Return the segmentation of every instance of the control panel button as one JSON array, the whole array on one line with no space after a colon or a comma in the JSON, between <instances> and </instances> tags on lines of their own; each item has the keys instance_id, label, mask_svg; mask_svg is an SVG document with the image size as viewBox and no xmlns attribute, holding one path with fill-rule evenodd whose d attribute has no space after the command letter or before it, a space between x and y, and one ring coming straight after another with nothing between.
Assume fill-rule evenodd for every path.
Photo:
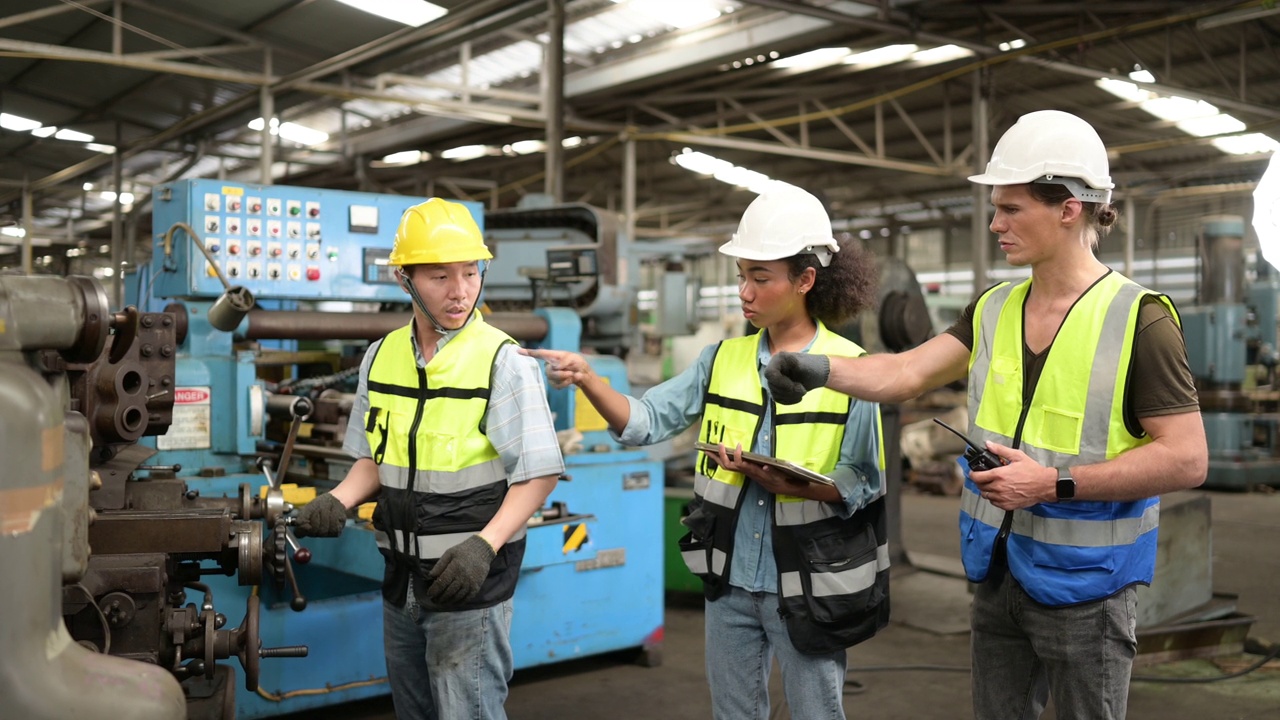
<instances>
[{"instance_id":1,"label":"control panel button","mask_svg":"<svg viewBox=\"0 0 1280 720\"><path fill-rule=\"evenodd\" d=\"M306 246L306 257L310 260L315 260L319 259L320 253L320 245L315 243L308 243Z\"/></svg>"},{"instance_id":2,"label":"control panel button","mask_svg":"<svg viewBox=\"0 0 1280 720\"><path fill-rule=\"evenodd\" d=\"M269 199L266 202L267 215L272 216L281 216L282 206L280 199Z\"/></svg>"},{"instance_id":3,"label":"control panel button","mask_svg":"<svg viewBox=\"0 0 1280 720\"><path fill-rule=\"evenodd\" d=\"M268 263L267 276L270 280L279 280L282 275L282 266L278 263Z\"/></svg>"},{"instance_id":4,"label":"control panel button","mask_svg":"<svg viewBox=\"0 0 1280 720\"><path fill-rule=\"evenodd\" d=\"M247 246L248 255L252 257L258 257L262 255L263 249L261 242L254 241L250 241Z\"/></svg>"},{"instance_id":5,"label":"control panel button","mask_svg":"<svg viewBox=\"0 0 1280 720\"><path fill-rule=\"evenodd\" d=\"M320 204L317 202L308 202L306 205L306 217L314 219L320 217Z\"/></svg>"},{"instance_id":6,"label":"control panel button","mask_svg":"<svg viewBox=\"0 0 1280 720\"><path fill-rule=\"evenodd\" d=\"M220 224L219 218L215 216L206 216L204 227L206 232L214 233L219 232Z\"/></svg>"},{"instance_id":7,"label":"control panel button","mask_svg":"<svg viewBox=\"0 0 1280 720\"><path fill-rule=\"evenodd\" d=\"M261 235L262 228L261 221L254 219L248 221L247 228L248 235L256 237Z\"/></svg>"},{"instance_id":8,"label":"control panel button","mask_svg":"<svg viewBox=\"0 0 1280 720\"><path fill-rule=\"evenodd\" d=\"M292 200L287 202L287 212L289 217L294 218L299 218L302 214L302 205L300 201Z\"/></svg>"},{"instance_id":9,"label":"control panel button","mask_svg":"<svg viewBox=\"0 0 1280 720\"><path fill-rule=\"evenodd\" d=\"M263 204L260 198L254 197L249 197L246 202L247 202L248 213L258 214L262 212L263 208Z\"/></svg>"},{"instance_id":10,"label":"control panel button","mask_svg":"<svg viewBox=\"0 0 1280 720\"><path fill-rule=\"evenodd\" d=\"M228 242L228 253L231 255L239 255L241 251L241 247L239 243L235 242Z\"/></svg>"},{"instance_id":11,"label":"control panel button","mask_svg":"<svg viewBox=\"0 0 1280 720\"><path fill-rule=\"evenodd\" d=\"M334 247L330 247L327 252L328 259L332 262L336 262L339 256L339 252L338 248Z\"/></svg>"},{"instance_id":12,"label":"control panel button","mask_svg":"<svg viewBox=\"0 0 1280 720\"><path fill-rule=\"evenodd\" d=\"M241 267L239 262L228 262L226 269L226 275L231 278L238 278L241 274Z\"/></svg>"},{"instance_id":13,"label":"control panel button","mask_svg":"<svg viewBox=\"0 0 1280 720\"><path fill-rule=\"evenodd\" d=\"M257 279L261 277L262 269L259 264L250 264L247 268L247 277L250 279Z\"/></svg>"},{"instance_id":14,"label":"control panel button","mask_svg":"<svg viewBox=\"0 0 1280 720\"><path fill-rule=\"evenodd\" d=\"M267 236L271 238L280 238L282 233L281 222L279 221L268 221L267 226Z\"/></svg>"},{"instance_id":15,"label":"control panel button","mask_svg":"<svg viewBox=\"0 0 1280 720\"><path fill-rule=\"evenodd\" d=\"M204 209L209 212L218 212L221 207L221 196L216 193L206 193L205 196Z\"/></svg>"},{"instance_id":16,"label":"control panel button","mask_svg":"<svg viewBox=\"0 0 1280 720\"><path fill-rule=\"evenodd\" d=\"M272 258L280 258L283 254L283 249L279 243L273 243L268 243L268 256Z\"/></svg>"},{"instance_id":17,"label":"control panel button","mask_svg":"<svg viewBox=\"0 0 1280 720\"><path fill-rule=\"evenodd\" d=\"M287 258L293 260L300 259L301 255L301 246L297 243L287 243Z\"/></svg>"},{"instance_id":18,"label":"control panel button","mask_svg":"<svg viewBox=\"0 0 1280 720\"><path fill-rule=\"evenodd\" d=\"M289 222L287 225L287 237L291 239L297 239L301 237L301 223L297 222Z\"/></svg>"},{"instance_id":19,"label":"control panel button","mask_svg":"<svg viewBox=\"0 0 1280 720\"><path fill-rule=\"evenodd\" d=\"M301 279L302 271L298 265L294 264L290 264L288 267L288 279L291 281L298 281Z\"/></svg>"},{"instance_id":20,"label":"control panel button","mask_svg":"<svg viewBox=\"0 0 1280 720\"><path fill-rule=\"evenodd\" d=\"M318 281L321 276L320 268L316 266L309 266L306 270L306 276L309 281Z\"/></svg>"},{"instance_id":21,"label":"control panel button","mask_svg":"<svg viewBox=\"0 0 1280 720\"><path fill-rule=\"evenodd\" d=\"M227 232L230 234L240 234L240 220L233 218L227 220Z\"/></svg>"},{"instance_id":22,"label":"control panel button","mask_svg":"<svg viewBox=\"0 0 1280 720\"><path fill-rule=\"evenodd\" d=\"M219 241L216 239L206 239L206 247L208 251L212 254L217 254L220 250L221 246Z\"/></svg>"},{"instance_id":23,"label":"control panel button","mask_svg":"<svg viewBox=\"0 0 1280 720\"><path fill-rule=\"evenodd\" d=\"M240 212L242 205L242 200L238 197L229 197L227 200L227 212Z\"/></svg>"}]
</instances>

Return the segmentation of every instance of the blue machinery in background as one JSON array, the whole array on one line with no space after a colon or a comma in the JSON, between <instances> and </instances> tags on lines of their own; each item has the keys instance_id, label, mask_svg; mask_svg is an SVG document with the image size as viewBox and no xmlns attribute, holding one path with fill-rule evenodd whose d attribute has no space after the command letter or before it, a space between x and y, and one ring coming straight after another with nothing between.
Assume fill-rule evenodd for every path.
<instances>
[{"instance_id":1,"label":"blue machinery in background","mask_svg":"<svg viewBox=\"0 0 1280 720\"><path fill-rule=\"evenodd\" d=\"M1200 277L1197 304L1180 310L1191 370L1196 380L1210 453L1207 488L1244 489L1257 484L1280 485L1280 442L1277 409L1280 404L1280 386L1276 385L1278 300L1280 285L1265 261L1259 260L1257 282L1245 284L1244 219L1236 215L1204 218L1200 238Z\"/></svg>"},{"instance_id":2,"label":"blue machinery in background","mask_svg":"<svg viewBox=\"0 0 1280 720\"><path fill-rule=\"evenodd\" d=\"M167 310L186 317L186 340L178 348L173 424L166 435L152 439L160 452L151 461L157 473L167 468L203 496L234 495L248 482L255 497L266 482L258 463L276 456L288 429L285 421L314 409L299 422L292 460L279 472L287 480L322 491L334 486L352 462L340 452L356 358L333 341L372 340L409 321L406 305L387 311L373 303L403 303L407 300L386 263L401 212L422 199L331 190L262 186L189 179L156 189L154 210L155 249L148 276L131 289L145 303L169 301ZM512 644L517 669L622 649L635 649L643 662L659 661L662 630L662 466L639 451L625 451L608 435L603 419L573 389L547 391L558 429L587 451L566 455L566 474L528 530L527 551L515 598ZM311 560L305 564L281 540L277 554L290 555L305 610L289 590L266 584L259 589L214 576L207 582L235 625L250 593L261 592L261 645L309 645L309 656L262 662L256 693L245 692L244 671L236 667L238 718L265 717L387 693L381 634L383 562L366 521L352 521L339 539L310 539L305 541ZM586 206L517 210L485 216L478 204L469 204L496 258L487 276L484 302L496 310L488 320L531 347L577 350L583 346L626 348L629 295L612 282L615 261L611 224ZM615 357L596 356L592 366L618 390L628 391L625 365ZM323 367L320 377L298 379L298 372ZM320 302L352 302L339 313Z\"/></svg>"}]
</instances>

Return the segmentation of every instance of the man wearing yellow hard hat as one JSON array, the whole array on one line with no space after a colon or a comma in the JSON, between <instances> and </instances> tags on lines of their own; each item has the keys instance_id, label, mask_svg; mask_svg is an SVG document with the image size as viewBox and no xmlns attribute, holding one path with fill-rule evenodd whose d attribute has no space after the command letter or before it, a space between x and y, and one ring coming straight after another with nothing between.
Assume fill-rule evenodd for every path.
<instances>
[{"instance_id":1,"label":"man wearing yellow hard hat","mask_svg":"<svg viewBox=\"0 0 1280 720\"><path fill-rule=\"evenodd\" d=\"M412 322L371 345L365 356L344 449L358 460L338 487L307 505L299 515L299 531L312 536L336 536L344 527L347 509L377 497L373 519L378 544L386 562L384 585L384 646L396 716L401 719L506 718L503 706L514 664L509 639L513 595L524 553L526 522L542 505L564 469L539 368L533 359L519 355L513 339L485 322L476 308L483 281L483 262L493 259L469 210L461 204L434 198L409 209L402 215L389 261L415 309Z\"/></svg>"}]
</instances>

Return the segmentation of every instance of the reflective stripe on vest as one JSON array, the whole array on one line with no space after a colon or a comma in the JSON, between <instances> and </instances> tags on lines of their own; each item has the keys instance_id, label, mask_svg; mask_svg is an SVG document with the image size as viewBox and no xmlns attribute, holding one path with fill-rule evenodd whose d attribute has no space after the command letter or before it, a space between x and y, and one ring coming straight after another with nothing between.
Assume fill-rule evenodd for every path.
<instances>
[{"instance_id":1,"label":"reflective stripe on vest","mask_svg":"<svg viewBox=\"0 0 1280 720\"><path fill-rule=\"evenodd\" d=\"M399 547L407 547L412 543L417 543L419 559L434 560L440 558L446 550L468 539L475 532L450 533L431 535L414 535L405 531L397 530ZM385 531L376 530L375 535L376 546L384 550L391 550L389 535ZM526 528L522 527L507 541L513 543L525 538Z\"/></svg>"},{"instance_id":2,"label":"reflective stripe on vest","mask_svg":"<svg viewBox=\"0 0 1280 720\"><path fill-rule=\"evenodd\" d=\"M890 569L890 561L887 543L876 547L875 563L867 563L838 572L811 573L812 594L816 597L827 597L852 594L872 586L875 582L877 573ZM801 574L797 571L782 573L780 591L782 595L791 597L804 595Z\"/></svg>"},{"instance_id":3,"label":"reflective stripe on vest","mask_svg":"<svg viewBox=\"0 0 1280 720\"><path fill-rule=\"evenodd\" d=\"M1148 291L1113 271L1094 284L1070 309L1051 346L1024 418L1022 313L1031 282L999 285L986 293L976 305L969 378L970 436L977 442L991 441L1021 450L1041 465L1056 467L1100 463L1151 440L1131 436L1124 422L1124 398L1139 308ZM1036 602L1057 606L1102 599L1135 582L1149 583L1154 570L1154 547L1158 517L1158 497L1132 502L1078 501L1040 504L1012 512L1007 558L1012 573ZM984 499L967 474L961 505L962 555L969 578L978 582L986 578L996 536L1007 514ZM1178 316L1167 298L1157 295L1173 313Z\"/></svg>"},{"instance_id":4,"label":"reflective stripe on vest","mask_svg":"<svg viewBox=\"0 0 1280 720\"><path fill-rule=\"evenodd\" d=\"M758 356L764 333L756 336L725 340L718 349L711 370L699 438L709 442L723 442L729 449L738 444L751 450L764 415L764 393L759 380ZM808 393L795 405L773 405L774 456L787 459L824 474L833 472L839 457L851 402L849 397L823 388ZM745 477L701 460L695 478L695 494L725 522L713 536L711 548L681 552L686 564L694 574L723 576L732 551L733 527L743 490ZM849 595L868 589L876 583L877 573L888 568L888 544L879 544L873 557L855 566L820 572L798 557L775 557L780 569L780 594L800 597L804 592L800 571L791 568L806 567L815 597ZM775 495L774 516L775 532L788 532L801 526L830 520L843 521L831 503L784 495ZM856 356L865 354L859 346L833 333L819 321L816 338L809 353ZM878 470L884 471L883 437L877 412ZM851 533L862 530L855 522L843 529ZM780 550L775 541L775 556Z\"/></svg>"},{"instance_id":5,"label":"reflective stripe on vest","mask_svg":"<svg viewBox=\"0 0 1280 720\"><path fill-rule=\"evenodd\" d=\"M501 460L481 428L487 410L493 362L502 345L513 342L507 335L488 325L477 315L432 357L424 369L418 368L411 335L412 325L393 331L384 338L370 367L368 380L370 409L365 419L370 447L374 449L385 501L412 502L418 510L410 515L425 525L439 512L449 512L449 523L442 534L481 530L500 505L492 500L505 494L507 474ZM413 536L418 527L404 527L406 513L385 513L387 528L399 534L396 550L407 553L410 548L434 548L434 535ZM488 498L487 504L468 504L468 496ZM419 557L439 557L436 552Z\"/></svg>"}]
</instances>

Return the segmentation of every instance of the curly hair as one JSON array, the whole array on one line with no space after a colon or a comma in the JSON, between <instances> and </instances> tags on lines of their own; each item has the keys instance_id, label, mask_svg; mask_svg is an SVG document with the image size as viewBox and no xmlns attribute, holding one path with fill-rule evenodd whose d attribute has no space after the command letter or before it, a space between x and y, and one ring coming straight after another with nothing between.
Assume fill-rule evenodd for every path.
<instances>
[{"instance_id":1,"label":"curly hair","mask_svg":"<svg viewBox=\"0 0 1280 720\"><path fill-rule=\"evenodd\" d=\"M879 270L873 254L854 238L845 234L837 237L841 251L833 254L830 264L823 268L814 254L795 255L787 259L789 280L796 281L806 268L815 268L816 274L814 286L806 295L806 307L810 315L820 320L829 327L836 326L875 304L877 298Z\"/></svg>"}]
</instances>

